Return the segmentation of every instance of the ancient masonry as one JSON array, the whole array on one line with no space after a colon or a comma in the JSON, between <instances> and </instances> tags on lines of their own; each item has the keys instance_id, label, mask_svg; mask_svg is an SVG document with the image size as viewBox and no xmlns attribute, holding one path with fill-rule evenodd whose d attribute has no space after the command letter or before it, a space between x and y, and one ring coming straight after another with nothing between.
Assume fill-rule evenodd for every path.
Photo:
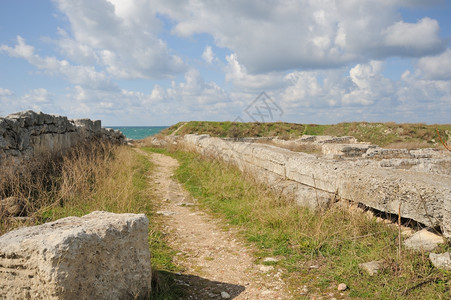
<instances>
[{"instance_id":1,"label":"ancient masonry","mask_svg":"<svg viewBox=\"0 0 451 300\"><path fill-rule=\"evenodd\" d=\"M185 135L183 139L177 141L202 154L220 158L252 174L258 179L285 193L293 195L299 204L316 209L326 208L334 199L342 198L384 212L397 215L400 209L402 217L414 220L431 227L440 227L445 237L451 238L451 153L446 153L431 149L410 150L404 149L385 149L372 145L357 143L353 137L320 137L308 136L296 141L273 140L272 142L279 145L290 143L294 144L311 143L321 148L322 156L292 151L278 147L257 142L253 139L237 140L214 138L207 135Z\"/></svg>"},{"instance_id":2,"label":"ancient masonry","mask_svg":"<svg viewBox=\"0 0 451 300\"><path fill-rule=\"evenodd\" d=\"M37 226L16 229L0 237L0 299L148 299L151 287L151 274L150 255L148 243L148 218L143 214L118 214L97 211L82 217L70 217Z\"/></svg>"},{"instance_id":3,"label":"ancient masonry","mask_svg":"<svg viewBox=\"0 0 451 300\"><path fill-rule=\"evenodd\" d=\"M77 119L71 120L64 116L52 115L30 111L26 111L8 115L0 120L0 162L2 158L13 157L17 158L37 154L43 151L61 151L69 148L84 140L95 139L103 139L118 143L125 143L125 136L119 131L102 128L100 120L93 121L89 119Z\"/></svg>"}]
</instances>

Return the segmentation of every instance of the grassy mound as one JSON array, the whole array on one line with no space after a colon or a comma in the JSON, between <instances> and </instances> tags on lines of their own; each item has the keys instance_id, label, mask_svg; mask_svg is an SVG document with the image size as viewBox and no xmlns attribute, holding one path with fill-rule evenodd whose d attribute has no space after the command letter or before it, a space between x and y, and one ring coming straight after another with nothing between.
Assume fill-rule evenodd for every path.
<instances>
[{"instance_id":1,"label":"grassy mound","mask_svg":"<svg viewBox=\"0 0 451 300\"><path fill-rule=\"evenodd\" d=\"M382 146L388 146L397 148L404 147L412 148L412 146L423 147L432 147L438 145L439 139L436 130L438 130L443 140L447 141L451 135L451 124L429 125L421 123L407 123L399 124L391 122L389 123L376 123L360 122L340 123L333 125L302 124L278 122L272 123L254 123L220 122L193 121L185 123L178 123L166 129L161 133L168 135L175 132L175 135L194 134L208 134L212 136L236 138L245 137L278 137L284 139L296 138L305 135L353 136L361 142L368 142Z\"/></svg>"}]
</instances>

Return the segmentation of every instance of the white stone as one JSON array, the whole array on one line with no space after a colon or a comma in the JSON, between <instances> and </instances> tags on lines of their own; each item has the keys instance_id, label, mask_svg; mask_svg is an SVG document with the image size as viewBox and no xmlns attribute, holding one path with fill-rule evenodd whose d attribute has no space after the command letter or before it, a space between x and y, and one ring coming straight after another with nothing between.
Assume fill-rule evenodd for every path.
<instances>
[{"instance_id":1,"label":"white stone","mask_svg":"<svg viewBox=\"0 0 451 300\"><path fill-rule=\"evenodd\" d=\"M434 253L430 253L429 257L432 263L435 267L440 269L451 270L451 252L445 252L447 253L438 254Z\"/></svg>"},{"instance_id":2,"label":"white stone","mask_svg":"<svg viewBox=\"0 0 451 300\"><path fill-rule=\"evenodd\" d=\"M417 232L412 236L404 241L404 244L407 248L416 250L421 251L431 251L440 244L444 242L443 238L440 236L431 232L426 229Z\"/></svg>"},{"instance_id":3,"label":"white stone","mask_svg":"<svg viewBox=\"0 0 451 300\"><path fill-rule=\"evenodd\" d=\"M378 271L380 268L383 261L370 261L372 262L363 263L359 264L359 267L363 269L371 276L372 276L378 273Z\"/></svg>"},{"instance_id":4,"label":"white stone","mask_svg":"<svg viewBox=\"0 0 451 300\"><path fill-rule=\"evenodd\" d=\"M272 266L261 265L259 268L260 270L261 271L266 273L267 272L274 270L274 267Z\"/></svg>"},{"instance_id":5,"label":"white stone","mask_svg":"<svg viewBox=\"0 0 451 300\"><path fill-rule=\"evenodd\" d=\"M94 212L83 217L70 217L37 226L21 228L10 232L0 237L0 299L131 299L136 296L143 297L147 296L150 291L151 283L151 272L148 239L148 218L143 214L117 214L105 212Z\"/></svg>"}]
</instances>

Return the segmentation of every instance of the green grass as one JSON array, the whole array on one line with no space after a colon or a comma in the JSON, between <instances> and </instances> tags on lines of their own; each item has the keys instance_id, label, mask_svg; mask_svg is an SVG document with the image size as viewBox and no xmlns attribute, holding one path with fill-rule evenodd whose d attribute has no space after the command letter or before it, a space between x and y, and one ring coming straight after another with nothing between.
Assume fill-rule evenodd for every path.
<instances>
[{"instance_id":1,"label":"green grass","mask_svg":"<svg viewBox=\"0 0 451 300\"><path fill-rule=\"evenodd\" d=\"M450 134L451 128L451 124L446 124L428 125L420 123L407 123L399 124L392 122L383 123L351 122L340 123L333 125L301 124L279 122L269 123L254 123L222 122L190 121L179 132L178 130L177 135L192 134L208 134L212 136L237 138L242 137L270 137L277 136L284 139L295 138L305 135L353 136L362 142L369 142L380 146L409 147L429 147L436 146L439 141L436 129L438 129L443 139L447 141L449 137L446 131ZM162 134L169 134L176 130L182 123L178 123L163 131Z\"/></svg>"},{"instance_id":2,"label":"green grass","mask_svg":"<svg viewBox=\"0 0 451 300\"><path fill-rule=\"evenodd\" d=\"M173 153L165 152L178 159L181 165L174 175L198 201L202 207L218 217L239 228L244 238L257 249L255 254L257 262L267 256L275 256L281 259L276 265L286 270L284 279L292 290L298 295L297 289L305 285L309 287L312 294L321 295L332 293L340 299L336 291L337 284L344 282L349 288L345 296L353 298L380 299L449 299L451 273L434 268L429 261L426 253L417 253L402 248L402 258L397 259L397 230L368 217L360 211L335 206L325 212L317 213L296 206L291 200L272 193L268 188L257 183L233 167L225 165L215 160L204 159L196 154L178 151ZM374 260L384 260L384 267L377 275L369 276L359 268L357 264Z\"/></svg>"}]
</instances>

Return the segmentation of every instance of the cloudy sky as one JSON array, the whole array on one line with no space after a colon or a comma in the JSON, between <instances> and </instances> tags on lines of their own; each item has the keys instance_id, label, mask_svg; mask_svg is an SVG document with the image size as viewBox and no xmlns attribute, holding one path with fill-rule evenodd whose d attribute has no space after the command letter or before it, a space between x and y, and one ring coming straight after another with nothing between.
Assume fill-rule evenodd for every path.
<instances>
[{"instance_id":1,"label":"cloudy sky","mask_svg":"<svg viewBox=\"0 0 451 300\"><path fill-rule=\"evenodd\" d=\"M270 108L264 121L282 121L302 123L334 123L346 121L378 121L451 123L451 1L427 0L135 0L0 0L0 115L29 109L68 116L72 118L85 117L102 120L104 125L169 125L186 120L229 120L252 121L249 111ZM264 91L268 96L254 101Z\"/></svg>"}]
</instances>

